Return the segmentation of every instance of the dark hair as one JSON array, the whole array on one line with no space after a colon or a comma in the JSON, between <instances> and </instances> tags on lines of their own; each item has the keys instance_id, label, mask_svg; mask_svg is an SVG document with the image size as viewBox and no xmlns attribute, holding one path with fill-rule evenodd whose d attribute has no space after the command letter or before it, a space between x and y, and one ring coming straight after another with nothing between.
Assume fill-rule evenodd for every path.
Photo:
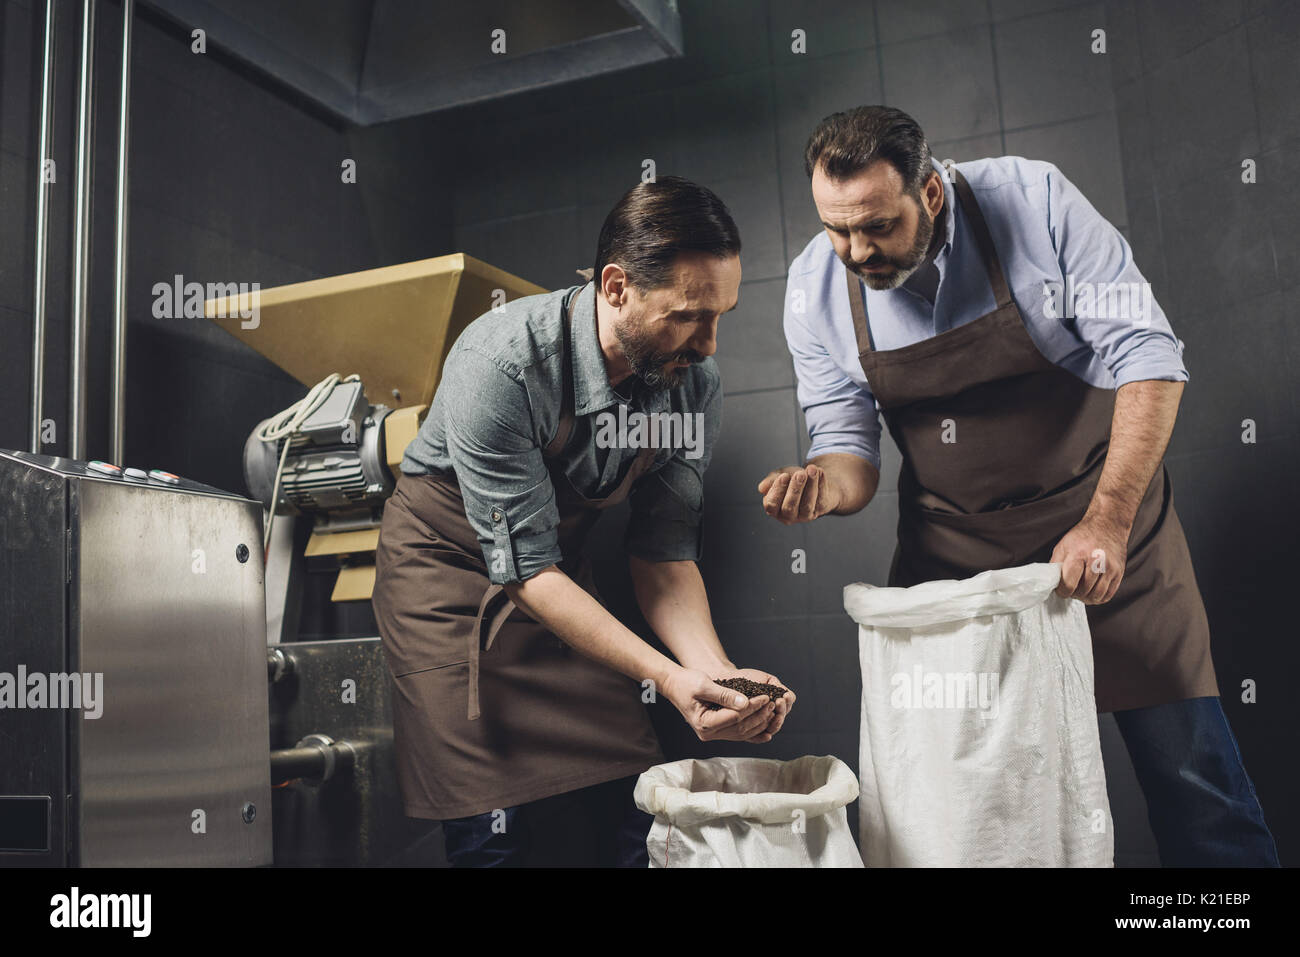
<instances>
[{"instance_id":1,"label":"dark hair","mask_svg":"<svg viewBox=\"0 0 1300 957\"><path fill-rule=\"evenodd\" d=\"M898 109L873 104L833 114L823 119L809 138L805 151L805 170L810 178L819 163L828 178L839 180L848 178L880 159L887 161L898 171L904 182L904 193L917 198L932 170L930 150L920 125L909 115Z\"/></svg>"},{"instance_id":2,"label":"dark hair","mask_svg":"<svg viewBox=\"0 0 1300 957\"><path fill-rule=\"evenodd\" d=\"M624 194L605 219L598 241L593 278L598 286L604 266L613 262L623 268L630 284L644 290L663 286L669 282L677 255L687 251L698 251L712 254L720 258L739 253L741 246L738 230L726 206L712 191L678 176L669 176L639 184Z\"/></svg>"}]
</instances>

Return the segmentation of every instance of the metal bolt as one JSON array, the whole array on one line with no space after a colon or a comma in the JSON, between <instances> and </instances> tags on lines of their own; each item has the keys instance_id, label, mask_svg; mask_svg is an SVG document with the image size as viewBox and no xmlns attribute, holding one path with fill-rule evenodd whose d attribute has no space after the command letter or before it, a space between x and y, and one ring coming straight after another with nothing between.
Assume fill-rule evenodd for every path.
<instances>
[{"instance_id":1,"label":"metal bolt","mask_svg":"<svg viewBox=\"0 0 1300 957\"><path fill-rule=\"evenodd\" d=\"M255 805L250 802L243 805L241 814L243 821L247 824L251 824L255 820L257 811Z\"/></svg>"},{"instance_id":2,"label":"metal bolt","mask_svg":"<svg viewBox=\"0 0 1300 957\"><path fill-rule=\"evenodd\" d=\"M241 563L247 563L249 556L249 549L245 544L241 543L237 546L236 553L237 560Z\"/></svg>"}]
</instances>

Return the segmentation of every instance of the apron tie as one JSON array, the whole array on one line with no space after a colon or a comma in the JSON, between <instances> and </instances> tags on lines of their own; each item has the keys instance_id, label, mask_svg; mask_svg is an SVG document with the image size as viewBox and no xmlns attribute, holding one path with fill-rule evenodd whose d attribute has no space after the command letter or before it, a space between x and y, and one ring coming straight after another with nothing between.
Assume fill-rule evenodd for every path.
<instances>
[{"instance_id":1,"label":"apron tie","mask_svg":"<svg viewBox=\"0 0 1300 957\"><path fill-rule=\"evenodd\" d=\"M501 627L517 607L505 592L502 585L493 583L485 592L481 600L473 627L468 634L468 659L469 663L467 716L469 720L477 720L480 716L479 675L480 652L490 649ZM486 637L483 632L485 622L487 626Z\"/></svg>"}]
</instances>

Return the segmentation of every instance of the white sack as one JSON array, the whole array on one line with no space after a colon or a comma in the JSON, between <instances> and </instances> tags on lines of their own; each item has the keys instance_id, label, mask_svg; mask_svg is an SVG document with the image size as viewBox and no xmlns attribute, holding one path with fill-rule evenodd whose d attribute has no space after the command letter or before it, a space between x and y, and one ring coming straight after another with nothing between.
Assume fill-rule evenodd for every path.
<instances>
[{"instance_id":1,"label":"white sack","mask_svg":"<svg viewBox=\"0 0 1300 957\"><path fill-rule=\"evenodd\" d=\"M656 817L646 840L651 867L863 867L848 824L845 807L858 796L858 782L850 768L834 756L807 756L791 761L751 758L689 759L655 766L641 774L633 795L638 808Z\"/></svg>"},{"instance_id":2,"label":"white sack","mask_svg":"<svg viewBox=\"0 0 1300 957\"><path fill-rule=\"evenodd\" d=\"M1091 640L1083 602L1054 595L1060 579L1060 565L1041 563L904 588L852 584L844 588L845 608L858 624L862 681L859 826L862 857L867 866L1113 866L1113 834L1097 725Z\"/></svg>"}]
</instances>

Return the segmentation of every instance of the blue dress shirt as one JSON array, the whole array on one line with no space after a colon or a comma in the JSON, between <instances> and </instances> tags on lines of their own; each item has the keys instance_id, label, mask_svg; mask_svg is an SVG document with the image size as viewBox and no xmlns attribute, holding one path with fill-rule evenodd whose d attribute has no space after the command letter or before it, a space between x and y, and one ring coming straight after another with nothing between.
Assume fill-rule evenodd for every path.
<instances>
[{"instance_id":1,"label":"blue dress shirt","mask_svg":"<svg viewBox=\"0 0 1300 957\"><path fill-rule=\"evenodd\" d=\"M1096 387L1112 389L1131 381L1155 379L1187 381L1182 347L1134 261L1129 243L1051 163L1007 156L955 164L968 181L986 220L1014 299L1025 320L1028 334L1046 358ZM807 459L834 452L858 454L880 468L878 407L860 363L842 266L824 230L804 248L789 269L783 325L798 380L797 392L811 436ZM863 286L873 345L879 351L898 349L975 320L996 307L971 225L959 206L950 174L934 160L944 184L946 241L933 257L939 281L931 304L920 270L897 289L878 291Z\"/></svg>"}]
</instances>

